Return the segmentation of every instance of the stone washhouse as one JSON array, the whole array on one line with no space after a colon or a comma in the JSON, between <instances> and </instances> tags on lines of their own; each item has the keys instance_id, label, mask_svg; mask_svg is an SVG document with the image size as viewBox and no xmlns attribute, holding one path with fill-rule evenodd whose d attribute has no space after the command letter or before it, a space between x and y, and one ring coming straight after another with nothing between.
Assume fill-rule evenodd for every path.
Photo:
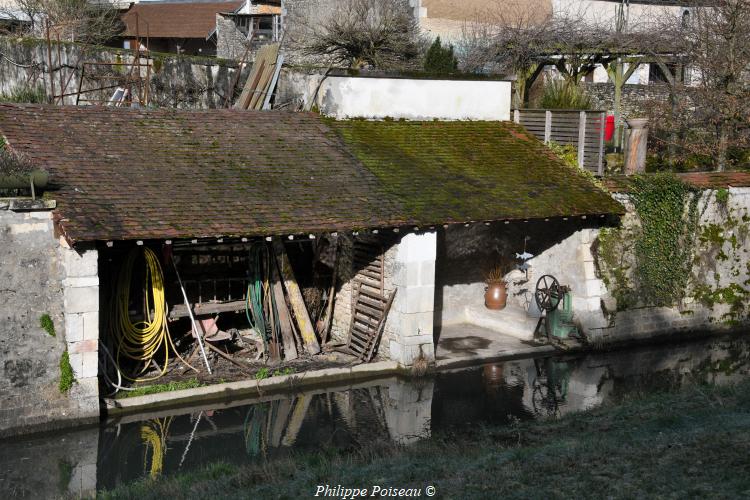
<instances>
[{"instance_id":1,"label":"stone washhouse","mask_svg":"<svg viewBox=\"0 0 750 500\"><path fill-rule=\"evenodd\" d=\"M0 129L10 147L50 173L52 186L45 194L55 209L24 214L9 211L10 246L19 254L32 248L45 273L40 284L28 283L27 292L45 296L37 308L50 313L57 327L57 342L47 339L49 351L35 350L38 339L24 335L4 355L8 359L22 357L31 364L21 385L8 387L9 408L22 409L24 425L32 426L52 420L99 418L98 363L101 342L111 336L107 322L113 295L111 274L119 269L118 256L140 245L157 250L209 244L218 249L269 240L282 241L290 253L314 239L335 238L340 248L335 270L337 277L331 335L333 341L345 343L349 332L353 283L360 272L351 256L362 241L378 245L383 255L383 291L396 293L375 358L390 359L409 367L419 358L434 363L438 335L460 331L469 310L482 304L484 274L499 256L527 249L538 254L551 248L551 267L556 267L555 251L570 262L570 275L584 274L588 263L575 252L591 237L589 229L613 222L623 207L576 169L565 165L520 126L506 121L394 121L332 120L312 114L283 114L226 110L190 111L0 105ZM46 389L57 373L52 358L66 348L77 380L75 398L48 397ZM576 308L598 307L600 290L583 282L583 290L575 290ZM11 314L10 329L36 319ZM7 418L18 424L17 415Z\"/></svg>"}]
</instances>

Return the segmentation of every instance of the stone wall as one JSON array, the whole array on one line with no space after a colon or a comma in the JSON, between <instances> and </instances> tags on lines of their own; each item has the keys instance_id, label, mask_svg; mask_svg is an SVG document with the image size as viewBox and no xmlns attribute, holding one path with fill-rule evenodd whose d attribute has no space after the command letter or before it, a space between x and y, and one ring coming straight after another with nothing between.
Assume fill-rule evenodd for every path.
<instances>
[{"instance_id":1,"label":"stone wall","mask_svg":"<svg viewBox=\"0 0 750 500\"><path fill-rule=\"evenodd\" d=\"M182 56L154 53L150 84L150 104L161 107L193 108L198 109L221 107L238 63L215 58ZM50 75L46 42L42 40L8 37L0 37L0 50L5 56L0 61L0 94L7 94L18 88L41 86L49 93ZM57 57L57 48L53 44L52 71L56 95L60 93L60 76L66 83L66 94L78 91L82 62L128 62L132 60L127 50L101 47L85 47L77 44L65 43L60 45L60 58ZM102 100L110 98L114 89L85 94L85 98ZM102 83L84 79L83 90L94 89L105 84L110 85L113 80L106 80ZM65 104L75 104L75 94L65 98ZM249 73L249 64L243 70L243 77ZM126 70L121 66L115 70L123 74ZM244 79L240 78L238 86L240 90ZM141 74L146 77L145 66Z\"/></svg>"},{"instance_id":2,"label":"stone wall","mask_svg":"<svg viewBox=\"0 0 750 500\"><path fill-rule=\"evenodd\" d=\"M292 109L311 109L313 105L313 99L319 86L325 78L326 69L312 68L292 68L284 66L281 71L277 86L277 92L276 103L292 105Z\"/></svg>"},{"instance_id":3,"label":"stone wall","mask_svg":"<svg viewBox=\"0 0 750 500\"><path fill-rule=\"evenodd\" d=\"M665 84L655 84L641 85L625 84L622 90L622 113L623 119L648 117L650 105L655 102L667 102L669 98L669 87ZM606 111L608 115L614 114L614 85L610 83L590 83L582 82L581 85L592 100L592 108Z\"/></svg>"},{"instance_id":4,"label":"stone wall","mask_svg":"<svg viewBox=\"0 0 750 500\"><path fill-rule=\"evenodd\" d=\"M633 303L616 300L618 289L634 289L637 297L637 277L633 275L636 264L634 245L640 226L640 221L633 205L626 195L618 195L619 200L627 207L629 213L623 218L622 227L616 235L614 252L620 257L616 266L601 252L597 252L596 273L607 280L602 299L603 306L599 320L591 316L590 335L603 341L624 341L674 333L693 331L723 331L745 326L750 323L750 262L747 255L750 250L750 188L731 188L722 191L706 190L701 192L697 207L699 216L694 240L684 243L691 247L691 268L682 300L670 307L652 307L637 300ZM595 243L601 243L602 235L595 235Z\"/></svg>"},{"instance_id":5,"label":"stone wall","mask_svg":"<svg viewBox=\"0 0 750 500\"><path fill-rule=\"evenodd\" d=\"M245 52L247 45L247 36L239 29L234 21L232 16L217 13L216 16L217 57L225 59L230 59L239 60Z\"/></svg>"},{"instance_id":6,"label":"stone wall","mask_svg":"<svg viewBox=\"0 0 750 500\"><path fill-rule=\"evenodd\" d=\"M77 291L92 283L74 251L60 246L54 235L51 212L47 210L19 212L8 209L8 203L0 203L0 340L0 365L3 371L0 381L0 436L52 426L57 427L83 421L97 421L99 415L98 386L96 377L97 361L98 317L90 317L95 308L98 316L98 294L84 297L88 303L84 308ZM61 394L58 386L60 375L60 359L67 348L77 381L67 394ZM48 314L54 326L55 336L48 334L40 325L40 317ZM93 323L83 323L83 317L73 319L69 311L88 315Z\"/></svg>"}]
</instances>

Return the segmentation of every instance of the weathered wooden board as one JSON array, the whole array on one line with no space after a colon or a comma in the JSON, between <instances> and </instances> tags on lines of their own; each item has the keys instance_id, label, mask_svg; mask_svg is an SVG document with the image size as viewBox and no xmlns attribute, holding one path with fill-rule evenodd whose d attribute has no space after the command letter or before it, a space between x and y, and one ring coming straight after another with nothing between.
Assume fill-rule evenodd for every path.
<instances>
[{"instance_id":1,"label":"weathered wooden board","mask_svg":"<svg viewBox=\"0 0 750 500\"><path fill-rule=\"evenodd\" d=\"M283 244L280 240L276 239L273 243L274 250L286 291L289 297L296 320L304 345L306 351L311 354L315 354L319 353L321 349L301 292L295 277Z\"/></svg>"},{"instance_id":2,"label":"weathered wooden board","mask_svg":"<svg viewBox=\"0 0 750 500\"><path fill-rule=\"evenodd\" d=\"M288 310L282 284L277 269L275 259L271 264L271 276L272 286L276 307L278 313L285 360L291 360L299 358L292 328L292 322L289 310Z\"/></svg>"},{"instance_id":3,"label":"weathered wooden board","mask_svg":"<svg viewBox=\"0 0 750 500\"><path fill-rule=\"evenodd\" d=\"M270 44L264 46L259 49L252 68L242 92L235 106L238 109L261 109L267 91L275 72L279 50L279 44Z\"/></svg>"}]
</instances>

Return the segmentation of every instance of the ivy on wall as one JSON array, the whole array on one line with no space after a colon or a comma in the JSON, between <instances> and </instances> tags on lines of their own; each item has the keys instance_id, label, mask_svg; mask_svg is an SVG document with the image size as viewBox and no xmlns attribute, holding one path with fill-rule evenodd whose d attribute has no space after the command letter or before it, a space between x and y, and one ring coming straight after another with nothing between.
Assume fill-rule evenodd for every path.
<instances>
[{"instance_id":1,"label":"ivy on wall","mask_svg":"<svg viewBox=\"0 0 750 500\"><path fill-rule=\"evenodd\" d=\"M709 320L731 325L741 324L750 317L750 216L746 207L729 205L730 193L725 189L708 192L695 190L670 174L633 177L627 202L632 205L621 227L601 229L596 247L597 262L601 277L616 300L618 310L641 306L685 306L693 300L711 310ZM708 209L712 210L706 222L699 223ZM683 310L687 315L693 311Z\"/></svg>"},{"instance_id":2,"label":"ivy on wall","mask_svg":"<svg viewBox=\"0 0 750 500\"><path fill-rule=\"evenodd\" d=\"M638 225L606 230L602 230L599 239L598 252L603 279L612 292L621 310L637 305L656 306L671 306L684 299L691 273L695 239L699 218L698 209L699 193L672 174L657 174L646 176L634 176L631 181L630 199L639 221Z\"/></svg>"},{"instance_id":3,"label":"ivy on wall","mask_svg":"<svg viewBox=\"0 0 750 500\"><path fill-rule=\"evenodd\" d=\"M695 237L698 226L698 202L700 197L695 190L671 174L661 174L652 176L634 178L631 198L641 223L640 235L635 241L635 280L643 301L647 304L657 306L668 306L678 303L685 295L692 268L692 257Z\"/></svg>"}]
</instances>

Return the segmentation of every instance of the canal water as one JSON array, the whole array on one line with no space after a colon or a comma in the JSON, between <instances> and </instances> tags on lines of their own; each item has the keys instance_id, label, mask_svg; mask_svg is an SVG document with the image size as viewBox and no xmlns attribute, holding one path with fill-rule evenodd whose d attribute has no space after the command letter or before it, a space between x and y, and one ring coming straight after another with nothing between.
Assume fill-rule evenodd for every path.
<instances>
[{"instance_id":1,"label":"canal water","mask_svg":"<svg viewBox=\"0 0 750 500\"><path fill-rule=\"evenodd\" d=\"M380 440L406 445L438 434L484 423L503 426L519 419L555 418L565 414L616 402L633 394L675 389L687 384L701 383L730 384L750 375L750 340L746 337L729 337L592 354L519 360L435 375L421 379L387 378L344 387L327 388L268 398L264 401L229 401L204 407L186 408L125 417L103 423L100 427L0 442L0 498L34 497L43 498L105 490L136 479L187 472L211 462L221 461L239 464L280 458L301 450L332 449L349 450Z\"/></svg>"}]
</instances>

